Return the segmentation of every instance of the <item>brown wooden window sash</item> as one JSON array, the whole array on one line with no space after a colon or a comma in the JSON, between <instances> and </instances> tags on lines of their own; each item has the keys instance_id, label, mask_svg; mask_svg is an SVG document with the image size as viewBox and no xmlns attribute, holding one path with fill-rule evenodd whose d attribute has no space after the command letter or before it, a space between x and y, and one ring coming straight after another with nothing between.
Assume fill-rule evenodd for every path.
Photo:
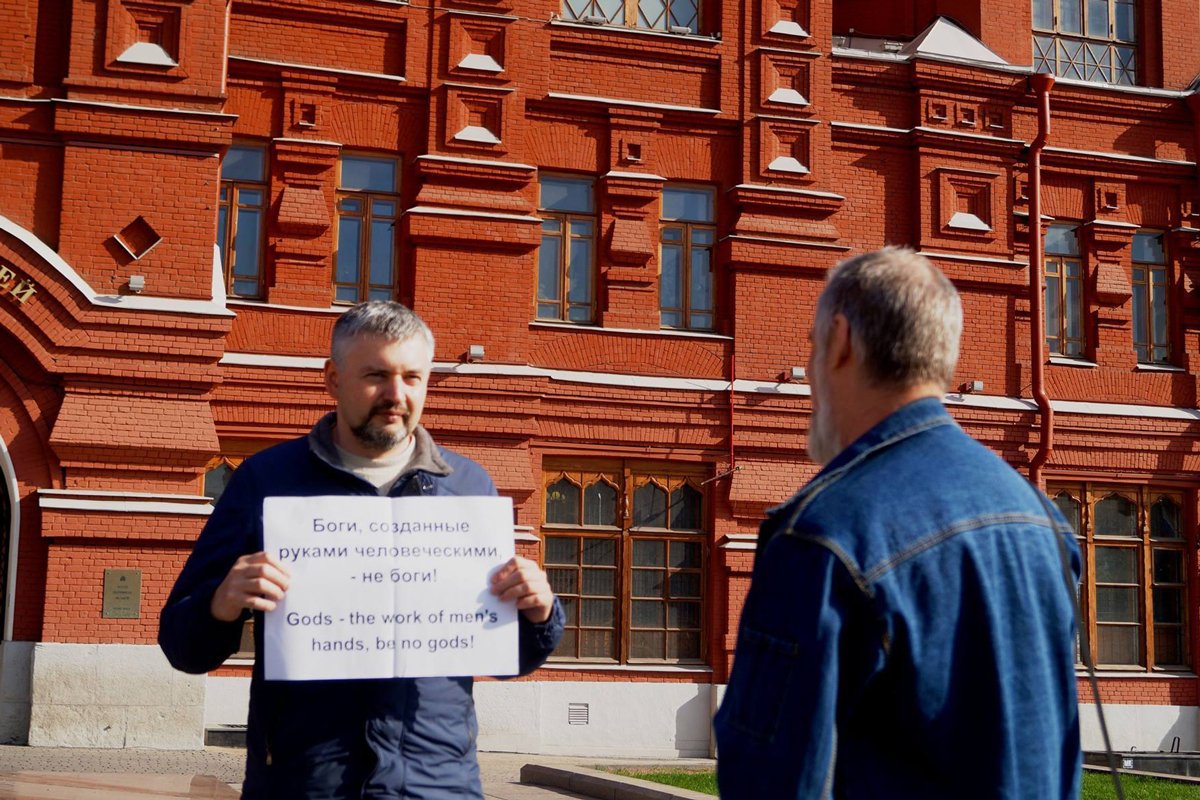
<instances>
[{"instance_id":1,"label":"brown wooden window sash","mask_svg":"<svg viewBox=\"0 0 1200 800\"><path fill-rule=\"evenodd\" d=\"M1090 635L1092 659L1100 668L1175 671L1190 669L1193 613L1189 605L1188 575L1195 569L1193 521L1185 519L1184 491L1158 487L1063 482L1048 484L1048 494L1076 529L1084 567L1079 589L1082 620ZM1113 519L1124 520L1129 528L1121 529L1110 524Z\"/></svg>"},{"instance_id":2,"label":"brown wooden window sash","mask_svg":"<svg viewBox=\"0 0 1200 800\"><path fill-rule=\"evenodd\" d=\"M1050 354L1071 357L1083 357L1086 351L1084 287L1083 282L1083 262L1079 256L1049 255L1045 260L1046 317L1045 321L1047 350Z\"/></svg>"},{"instance_id":3,"label":"brown wooden window sash","mask_svg":"<svg viewBox=\"0 0 1200 800\"><path fill-rule=\"evenodd\" d=\"M596 276L595 261L596 219L594 215L578 214L542 210L538 212L543 219L542 230L542 244L539 250L539 276L536 314L538 319L547 319L584 324L595 322ZM551 241L557 249L557 279L554 292L543 293L541 289L543 264L541 260L548 256ZM582 263L576 262L576 245L581 245L587 250Z\"/></svg>"},{"instance_id":4,"label":"brown wooden window sash","mask_svg":"<svg viewBox=\"0 0 1200 800\"><path fill-rule=\"evenodd\" d=\"M226 289L229 296L254 299L263 297L263 263L267 198L267 183L236 180L221 180L218 215L219 245Z\"/></svg>"},{"instance_id":5,"label":"brown wooden window sash","mask_svg":"<svg viewBox=\"0 0 1200 800\"><path fill-rule=\"evenodd\" d=\"M335 303L351 304L369 300L392 300L396 290L397 239L396 229L400 208L399 193L339 190L337 194L337 222L333 278ZM345 251L352 247L352 255Z\"/></svg>"},{"instance_id":6,"label":"brown wooden window sash","mask_svg":"<svg viewBox=\"0 0 1200 800\"><path fill-rule=\"evenodd\" d=\"M543 532L545 569L567 613L566 635L552 658L559 661L632 664L643 663L702 663L706 655L704 636L706 588L707 545L702 475L613 464L600 470L550 469L544 474ZM635 518L655 525L634 525ZM653 505L646 512L638 504Z\"/></svg>"},{"instance_id":7,"label":"brown wooden window sash","mask_svg":"<svg viewBox=\"0 0 1200 800\"><path fill-rule=\"evenodd\" d=\"M660 321L663 328L710 331L715 328L715 287L713 256L716 229L714 225L686 222L663 222L660 231ZM707 297L698 294L696 284L699 269L706 271ZM674 276L668 274L669 269L673 274L675 269L679 270L676 287L667 286ZM678 262L666 253L676 249L679 251Z\"/></svg>"},{"instance_id":8,"label":"brown wooden window sash","mask_svg":"<svg viewBox=\"0 0 1200 800\"><path fill-rule=\"evenodd\" d=\"M1139 363L1167 364L1171 362L1170 327L1170 279L1165 251L1162 258L1157 260L1139 259L1135 245L1131 272L1133 316L1133 336L1135 352ZM1140 231L1137 235L1157 236L1165 242L1165 235L1158 231Z\"/></svg>"}]
</instances>

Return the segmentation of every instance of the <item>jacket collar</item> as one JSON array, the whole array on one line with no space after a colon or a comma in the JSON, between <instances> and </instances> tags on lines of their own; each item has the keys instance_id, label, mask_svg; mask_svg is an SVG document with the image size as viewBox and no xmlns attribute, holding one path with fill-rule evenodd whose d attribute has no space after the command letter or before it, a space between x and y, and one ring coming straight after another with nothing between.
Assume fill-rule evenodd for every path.
<instances>
[{"instance_id":1,"label":"jacket collar","mask_svg":"<svg viewBox=\"0 0 1200 800\"><path fill-rule=\"evenodd\" d=\"M405 470L405 474L421 471L440 476L449 476L454 469L443 459L430 434L419 424L414 432L415 442L412 457ZM347 471L333 442L333 432L336 422L336 412L329 412L314 425L307 436L308 445L311 452L330 466L341 471Z\"/></svg>"},{"instance_id":2,"label":"jacket collar","mask_svg":"<svg viewBox=\"0 0 1200 800\"><path fill-rule=\"evenodd\" d=\"M912 436L932 428L956 424L939 397L926 397L914 401L903 406L878 423L844 449L832 460L807 484L785 503L768 510L768 515L788 509L794 522L813 500L825 489L872 455Z\"/></svg>"},{"instance_id":3,"label":"jacket collar","mask_svg":"<svg viewBox=\"0 0 1200 800\"><path fill-rule=\"evenodd\" d=\"M881 448L886 447L928 428L954 423L939 397L925 397L906 404L882 420L842 450L818 475L840 470L843 466L856 462L862 457Z\"/></svg>"}]
</instances>

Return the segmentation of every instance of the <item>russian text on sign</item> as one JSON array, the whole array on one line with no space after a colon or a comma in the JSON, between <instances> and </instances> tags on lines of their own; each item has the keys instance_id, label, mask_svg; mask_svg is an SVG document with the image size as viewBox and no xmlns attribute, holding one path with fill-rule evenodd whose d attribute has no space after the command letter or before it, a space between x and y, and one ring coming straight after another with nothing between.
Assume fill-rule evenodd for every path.
<instances>
[{"instance_id":1,"label":"russian text on sign","mask_svg":"<svg viewBox=\"0 0 1200 800\"><path fill-rule=\"evenodd\" d=\"M268 498L264 504L264 547L288 565L291 577L289 590L275 611L265 614L263 667L267 680L303 680L462 675L510 675L518 672L516 603L502 603L488 590L491 573L513 556L512 508L510 499L446 497L377 498L340 497Z\"/></svg>"}]
</instances>

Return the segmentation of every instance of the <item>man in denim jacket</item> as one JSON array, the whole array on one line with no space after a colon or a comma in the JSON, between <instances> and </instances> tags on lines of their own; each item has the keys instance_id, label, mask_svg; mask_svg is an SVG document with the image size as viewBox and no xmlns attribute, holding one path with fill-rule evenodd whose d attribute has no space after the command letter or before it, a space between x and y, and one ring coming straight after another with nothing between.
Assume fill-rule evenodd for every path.
<instances>
[{"instance_id":1,"label":"man in denim jacket","mask_svg":"<svg viewBox=\"0 0 1200 800\"><path fill-rule=\"evenodd\" d=\"M1064 578L1065 562L1077 582L1081 562L1068 526L1025 479L960 429L939 402L953 375L962 325L961 305L953 286L926 258L892 247L835 266L818 303L808 373L814 395L808 452L824 469L789 501L770 511L760 530L755 572L743 613L730 683L715 721L722 798L1008 798L1026 800L1078 797L1080 774L1073 598Z\"/></svg>"}]
</instances>

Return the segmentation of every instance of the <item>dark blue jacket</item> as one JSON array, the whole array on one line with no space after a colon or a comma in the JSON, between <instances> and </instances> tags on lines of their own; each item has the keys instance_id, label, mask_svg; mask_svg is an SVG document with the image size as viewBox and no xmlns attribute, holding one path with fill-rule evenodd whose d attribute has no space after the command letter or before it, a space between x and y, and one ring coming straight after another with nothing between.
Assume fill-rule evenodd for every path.
<instances>
[{"instance_id":1,"label":"dark blue jacket","mask_svg":"<svg viewBox=\"0 0 1200 800\"><path fill-rule=\"evenodd\" d=\"M263 679L262 662L256 659L251 682L244 798L292 800L327 798L403 798L410 800L482 797L475 748L477 729L470 677L327 681L268 682ZM262 550L262 504L266 496L377 495L375 487L341 468L331 437L334 416L330 413L305 437L274 446L250 458L234 473L167 600L160 619L159 643L172 665L188 673L204 673L219 667L239 646L242 620L226 623L215 620L208 611L213 594L238 557ZM391 490L391 495L481 496L497 494L488 474L473 461L437 447L420 427L411 465ZM531 672L544 662L561 638L564 616L558 602L549 621L536 626L519 614L520 674ZM255 651L262 652L262 617L255 619Z\"/></svg>"},{"instance_id":2,"label":"dark blue jacket","mask_svg":"<svg viewBox=\"0 0 1200 800\"><path fill-rule=\"evenodd\" d=\"M1026 480L956 425L938 399L928 398L904 406L854 442L787 503L771 511L760 529L759 556L742 616L731 680L715 721L721 796L727 800L846 798L1063 800L1079 796L1080 764L1073 602L1064 574L1061 544L1072 583L1079 579L1080 559L1070 528Z\"/></svg>"}]
</instances>

